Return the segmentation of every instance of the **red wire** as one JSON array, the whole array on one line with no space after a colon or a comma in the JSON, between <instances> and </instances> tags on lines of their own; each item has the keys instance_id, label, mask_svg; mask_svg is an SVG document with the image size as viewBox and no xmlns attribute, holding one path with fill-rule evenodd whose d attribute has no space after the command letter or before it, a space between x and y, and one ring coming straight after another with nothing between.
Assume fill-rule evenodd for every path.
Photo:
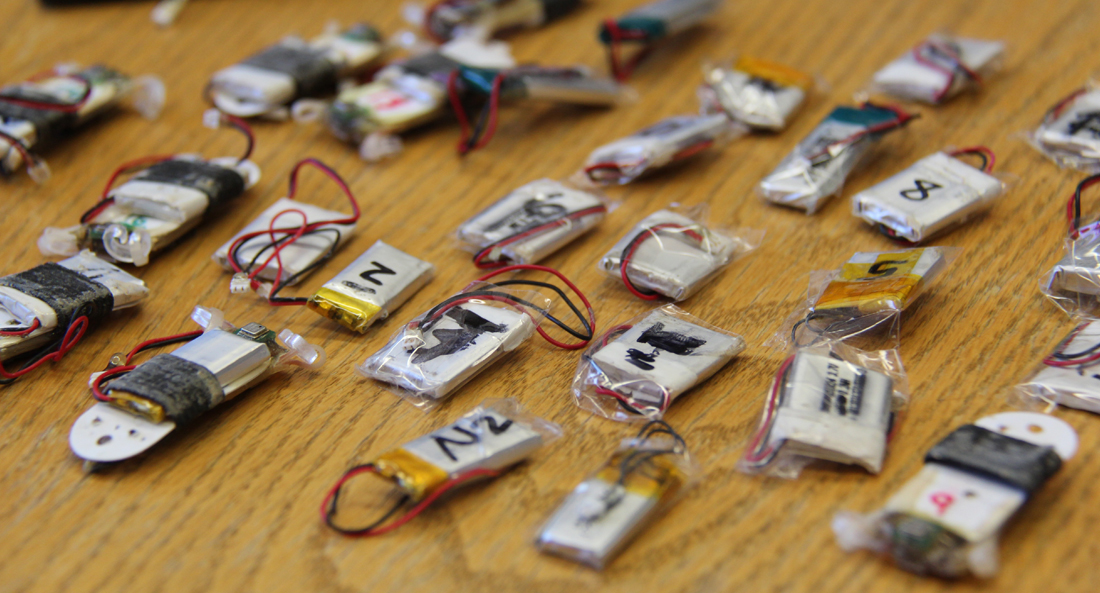
<instances>
[{"instance_id":1,"label":"red wire","mask_svg":"<svg viewBox=\"0 0 1100 593\"><path fill-rule=\"evenodd\" d=\"M1042 362L1048 366L1059 367L1066 367L1081 366L1095 361L1100 360L1100 351L1082 359L1070 359L1062 360L1054 358L1053 355L1044 358ZM1056 350L1055 354L1061 353L1063 349L1069 345L1076 337L1089 324L1080 324L1074 330L1072 334L1061 343L1058 350Z\"/></svg>"},{"instance_id":2,"label":"red wire","mask_svg":"<svg viewBox=\"0 0 1100 593\"><path fill-rule=\"evenodd\" d=\"M115 400L111 397L102 391L102 382L115 375L131 371L138 367L135 365L124 365L115 367L102 372L91 382L91 388L94 398L101 402L109 403Z\"/></svg>"},{"instance_id":3,"label":"red wire","mask_svg":"<svg viewBox=\"0 0 1100 593\"><path fill-rule=\"evenodd\" d=\"M197 337L203 334L205 330L196 330L169 336L152 339L142 342L132 349L125 358L125 364L129 365L135 355L136 355L144 349L167 341L185 338Z\"/></svg>"},{"instance_id":4,"label":"red wire","mask_svg":"<svg viewBox=\"0 0 1100 593\"><path fill-rule=\"evenodd\" d=\"M243 234L233 241L228 250L230 267L237 273L244 273L233 255L241 243L266 234L275 242L277 234L291 235L290 239L275 246L271 255L249 275L250 285L254 290L261 285L254 279L274 258L277 263L276 284L282 280L283 270L280 252L297 241L305 233L327 225L355 224L361 216L360 207L349 186L338 173L317 159L308 158L298 162L292 170L289 180L289 189L287 199L293 200L297 192L298 174L304 165L311 165L321 171L339 186L350 202L353 211L350 216L340 219L310 222L303 211L291 209L281 211L274 216L268 229ZM274 228L275 221L281 216L290 212L297 212L303 216L303 223L297 227ZM269 304L276 306L300 305L300 302L272 302L269 296Z\"/></svg>"},{"instance_id":5,"label":"red wire","mask_svg":"<svg viewBox=\"0 0 1100 593\"><path fill-rule=\"evenodd\" d=\"M848 137L829 144L820 151L807 157L807 160L812 160L824 154L827 154L833 147L847 144L851 144L867 136L880 132L899 127L916 117L914 114L907 113L899 107L892 105L872 105L876 107L894 112L896 119L871 126L853 134ZM864 103L862 107L873 106L869 103Z\"/></svg>"},{"instance_id":6,"label":"red wire","mask_svg":"<svg viewBox=\"0 0 1100 593\"><path fill-rule=\"evenodd\" d=\"M606 19L603 24L609 38L608 53L611 71L615 79L620 82L625 82L630 76L634 69L644 56L646 49L642 50L624 64L620 54L623 41L644 41L648 36L642 31L623 30L614 19Z\"/></svg>"},{"instance_id":7,"label":"red wire","mask_svg":"<svg viewBox=\"0 0 1100 593\"><path fill-rule=\"evenodd\" d=\"M583 218L590 215L607 211L606 206L601 205L571 213L563 217L532 228L487 246L475 254L473 261L477 268L486 269L505 265L507 260L497 260L489 262L484 262L484 258L495 249L511 244L554 227L566 225L569 221Z\"/></svg>"},{"instance_id":8,"label":"red wire","mask_svg":"<svg viewBox=\"0 0 1100 593\"><path fill-rule=\"evenodd\" d=\"M1052 120L1060 116L1064 109L1076 99L1088 92L1088 88L1081 88L1076 90L1058 102L1049 110L1044 118L1044 122L1048 123Z\"/></svg>"},{"instance_id":9,"label":"red wire","mask_svg":"<svg viewBox=\"0 0 1100 593\"><path fill-rule=\"evenodd\" d=\"M940 103L951 89L956 79L959 69L977 84L982 84L982 80L980 75L965 65L958 53L951 48L925 41L913 49L914 60L921 64L948 76L948 82L941 90L937 91L932 100L936 103ZM955 64L955 69L948 69L924 57L922 50L927 47L940 51L947 55Z\"/></svg>"},{"instance_id":10,"label":"red wire","mask_svg":"<svg viewBox=\"0 0 1100 593\"><path fill-rule=\"evenodd\" d=\"M29 171L33 165L39 162L37 158L33 157L28 149L19 138L2 131L0 131L0 138L8 142L13 150L19 153L23 161L24 167Z\"/></svg>"},{"instance_id":11,"label":"red wire","mask_svg":"<svg viewBox=\"0 0 1100 593\"><path fill-rule=\"evenodd\" d=\"M982 170L986 173L992 173L996 159L995 153L989 148L985 146L974 146L957 149L948 153L948 155L953 157L964 154L983 154L987 159L986 165Z\"/></svg>"},{"instance_id":12,"label":"red wire","mask_svg":"<svg viewBox=\"0 0 1100 593\"><path fill-rule=\"evenodd\" d=\"M765 414L760 427L748 447L745 460L754 463L766 458L770 455L773 450L770 446L758 453L753 453L760 445L762 440L770 430L778 405L781 387L788 369L794 361L794 355L784 361L777 374L766 404Z\"/></svg>"},{"instance_id":13,"label":"red wire","mask_svg":"<svg viewBox=\"0 0 1100 593\"><path fill-rule=\"evenodd\" d=\"M61 104L9 97L0 95L0 101L33 109L53 111L58 111L68 113L77 113L86 105L92 93L93 85L90 81L75 75L56 76L56 78L66 78L78 81L84 85L85 89L81 97L74 103Z\"/></svg>"},{"instance_id":14,"label":"red wire","mask_svg":"<svg viewBox=\"0 0 1100 593\"><path fill-rule=\"evenodd\" d=\"M149 166L175 158L174 155L156 155L135 159L124 163L115 170L110 177L101 195L100 201L93 209L89 211L82 217L81 222L86 223L92 221L107 208L114 203L114 200L108 196L120 176L137 168L146 168Z\"/></svg>"},{"instance_id":15,"label":"red wire","mask_svg":"<svg viewBox=\"0 0 1100 593\"><path fill-rule=\"evenodd\" d=\"M688 227L675 223L663 223L644 229L641 234L647 234L648 236L634 242L629 251L624 255L620 264L620 275L627 289L636 296L644 300L657 300L661 295L655 292L651 293L643 293L637 290L629 278L627 270L629 263L635 252L646 240L650 236L657 237L657 232L662 230L671 229L675 229L683 232L697 241L701 243L705 240L702 235Z\"/></svg>"},{"instance_id":16,"label":"red wire","mask_svg":"<svg viewBox=\"0 0 1100 593\"><path fill-rule=\"evenodd\" d=\"M470 139L464 128L463 136L458 147L458 151L460 155L464 155L475 150L478 150L486 146L495 134L498 121L500 98L502 85L507 72L501 71L494 78L492 83L488 101L488 107L489 111L487 124L481 136L473 146L469 145Z\"/></svg>"},{"instance_id":17,"label":"red wire","mask_svg":"<svg viewBox=\"0 0 1100 593\"><path fill-rule=\"evenodd\" d=\"M593 334L596 330L596 319L592 305L580 289L561 272L553 268L546 266L531 264L517 264L504 267L488 273L477 279L479 281L486 281L498 275L509 272L523 270L540 271L554 275L564 283L573 293L577 295L586 308L590 329ZM572 344L563 343L549 336L536 321L537 331L544 339L553 345L566 350L574 350L586 347L590 340L586 340Z\"/></svg>"},{"instance_id":18,"label":"red wire","mask_svg":"<svg viewBox=\"0 0 1100 593\"><path fill-rule=\"evenodd\" d=\"M632 409L640 412L643 408L637 405L636 400L619 393L613 390L604 388L599 386L595 386L595 393L602 395L613 397L627 406ZM662 388L662 401L660 405L657 409L657 413L664 413L671 404L670 395L667 390Z\"/></svg>"},{"instance_id":19,"label":"red wire","mask_svg":"<svg viewBox=\"0 0 1100 593\"><path fill-rule=\"evenodd\" d=\"M14 379L22 376L38 368L48 361L60 361L62 357L78 344L89 327L89 320L87 316L81 316L74 320L67 329L57 350L45 356L26 368L10 373L6 371L0 362L0 377L7 379Z\"/></svg>"},{"instance_id":20,"label":"red wire","mask_svg":"<svg viewBox=\"0 0 1100 593\"><path fill-rule=\"evenodd\" d=\"M37 329L41 326L40 320L36 317L26 329L14 331L0 331L0 336L16 336L20 337L28 335Z\"/></svg>"},{"instance_id":21,"label":"red wire","mask_svg":"<svg viewBox=\"0 0 1100 593\"><path fill-rule=\"evenodd\" d=\"M475 469L463 473L443 483L420 502L413 507L405 514L385 526L370 529L357 533L344 533L349 536L362 537L375 536L384 534L394 530L413 519L434 503L437 499L450 490L465 483L477 478L499 476L501 472L487 469ZM364 473L377 473L376 467L370 465L355 468L344 474L328 492L322 503L320 510L322 520L327 523L329 519L329 509L332 501L339 491L351 478Z\"/></svg>"}]
</instances>

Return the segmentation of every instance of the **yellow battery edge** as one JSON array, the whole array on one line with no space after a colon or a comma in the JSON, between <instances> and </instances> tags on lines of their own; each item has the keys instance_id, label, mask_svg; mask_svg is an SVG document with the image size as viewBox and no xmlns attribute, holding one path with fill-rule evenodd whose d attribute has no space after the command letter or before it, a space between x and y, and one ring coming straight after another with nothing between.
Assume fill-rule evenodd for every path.
<instances>
[{"instance_id":1,"label":"yellow battery edge","mask_svg":"<svg viewBox=\"0 0 1100 593\"><path fill-rule=\"evenodd\" d=\"M412 502L418 502L430 494L449 479L448 473L444 470L401 448L383 454L372 462L376 469L379 476L396 481L399 487L408 494Z\"/></svg>"},{"instance_id":2,"label":"yellow battery edge","mask_svg":"<svg viewBox=\"0 0 1100 593\"><path fill-rule=\"evenodd\" d=\"M761 78L775 82L783 86L797 86L805 91L811 87L813 82L810 76L793 68L780 64L748 56L742 56L737 61L734 68L755 77Z\"/></svg>"},{"instance_id":3,"label":"yellow battery edge","mask_svg":"<svg viewBox=\"0 0 1100 593\"><path fill-rule=\"evenodd\" d=\"M328 288L323 287L310 297L306 304L308 308L358 333L364 333L382 311L381 307L371 303L357 299Z\"/></svg>"},{"instance_id":4,"label":"yellow battery edge","mask_svg":"<svg viewBox=\"0 0 1100 593\"><path fill-rule=\"evenodd\" d=\"M628 475L623 485L627 491L637 495L660 500L674 495L685 481L685 476L679 467L667 456L659 456L650 459L645 467L640 468ZM621 475L620 465L623 459L631 450L615 454L596 474L596 478L610 484L617 483Z\"/></svg>"}]
</instances>

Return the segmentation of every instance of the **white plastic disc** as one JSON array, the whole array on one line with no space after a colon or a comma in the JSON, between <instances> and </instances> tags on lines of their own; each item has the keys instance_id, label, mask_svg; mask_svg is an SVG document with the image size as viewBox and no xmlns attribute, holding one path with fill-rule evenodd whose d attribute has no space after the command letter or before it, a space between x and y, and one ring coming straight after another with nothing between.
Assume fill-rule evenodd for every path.
<instances>
[{"instance_id":1,"label":"white plastic disc","mask_svg":"<svg viewBox=\"0 0 1100 593\"><path fill-rule=\"evenodd\" d=\"M153 423L103 402L97 402L76 420L71 429L69 438L71 450L82 459L95 462L116 462L133 457L147 450L166 436L175 428L174 422Z\"/></svg>"},{"instance_id":2,"label":"white plastic disc","mask_svg":"<svg viewBox=\"0 0 1100 593\"><path fill-rule=\"evenodd\" d=\"M1065 421L1050 415L1032 412L1007 412L981 418L974 425L1040 446L1051 446L1064 461L1070 460L1076 453L1079 441L1075 430Z\"/></svg>"}]
</instances>

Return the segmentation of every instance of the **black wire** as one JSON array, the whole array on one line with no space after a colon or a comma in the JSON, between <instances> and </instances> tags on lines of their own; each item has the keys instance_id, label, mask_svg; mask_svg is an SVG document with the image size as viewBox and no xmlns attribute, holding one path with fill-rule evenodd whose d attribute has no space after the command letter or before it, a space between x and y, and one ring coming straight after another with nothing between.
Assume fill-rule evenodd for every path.
<instances>
[{"instance_id":1,"label":"black wire","mask_svg":"<svg viewBox=\"0 0 1100 593\"><path fill-rule=\"evenodd\" d=\"M238 123L231 119L226 120L231 127L241 132L246 137L247 145L245 152L238 160L238 164L242 163L248 160L252 153L254 148L255 141L253 133Z\"/></svg>"},{"instance_id":2,"label":"black wire","mask_svg":"<svg viewBox=\"0 0 1100 593\"><path fill-rule=\"evenodd\" d=\"M666 422L662 420L652 420L641 429L635 438L643 443L659 434L664 434L672 437L674 443L672 447L667 449L643 450L636 449L624 457L620 464L620 473L617 483L622 486L628 476L638 471L658 457L665 455L681 453L686 446L685 440Z\"/></svg>"},{"instance_id":3,"label":"black wire","mask_svg":"<svg viewBox=\"0 0 1100 593\"><path fill-rule=\"evenodd\" d=\"M135 355L148 350L178 343L189 342L194 340L200 336L195 335L193 336L179 336L158 341L157 342L148 344L132 352L131 355Z\"/></svg>"},{"instance_id":4,"label":"black wire","mask_svg":"<svg viewBox=\"0 0 1100 593\"><path fill-rule=\"evenodd\" d=\"M972 155L980 157L982 162L981 166L981 170L985 171L989 164L989 158L983 151L967 151L956 153L956 156L965 154L968 155Z\"/></svg>"},{"instance_id":5,"label":"black wire","mask_svg":"<svg viewBox=\"0 0 1100 593\"><path fill-rule=\"evenodd\" d=\"M1079 352L1073 353L1056 352L1050 356L1052 358L1062 360L1070 360L1087 356L1092 354L1099 350L1100 350L1100 342L1091 347ZM1077 336L1073 336L1067 340L1060 346L1066 346L1073 341L1071 340Z\"/></svg>"},{"instance_id":6,"label":"black wire","mask_svg":"<svg viewBox=\"0 0 1100 593\"><path fill-rule=\"evenodd\" d=\"M1100 179L1100 174L1094 174L1081 181L1076 187L1074 195L1074 213L1073 230L1076 231L1080 228L1081 208L1081 193L1086 186Z\"/></svg>"},{"instance_id":7,"label":"black wire","mask_svg":"<svg viewBox=\"0 0 1100 593\"><path fill-rule=\"evenodd\" d=\"M20 372L25 370L32 365L49 355L60 350L66 335L70 329L80 317L85 315L84 312L90 305L85 304L74 312L65 328L65 330L59 334L60 337L52 343L46 345L31 353L24 353L32 356L23 362L17 370L11 372ZM10 385L22 377L14 378L0 378L0 385ZM90 327L91 318L88 321Z\"/></svg>"},{"instance_id":8,"label":"black wire","mask_svg":"<svg viewBox=\"0 0 1100 593\"><path fill-rule=\"evenodd\" d=\"M365 527L352 529L340 527L334 523L333 518L337 512L337 507L339 496L343 486L342 484L341 487L335 491L324 516L325 524L332 529L344 535L360 535L375 529L390 518L408 502L411 498L406 494L399 498L395 505L391 508L379 519ZM366 464L351 468L344 474L345 476L350 473L366 467L373 467L373 464Z\"/></svg>"},{"instance_id":9,"label":"black wire","mask_svg":"<svg viewBox=\"0 0 1100 593\"><path fill-rule=\"evenodd\" d=\"M522 285L530 285L550 289L557 293L576 316L587 333L587 334L566 330L573 336L586 341L590 341L594 337L592 328L587 319L571 299L567 295L564 290L557 286L552 284L538 281L526 280L504 280L491 282L497 286Z\"/></svg>"},{"instance_id":10,"label":"black wire","mask_svg":"<svg viewBox=\"0 0 1100 593\"><path fill-rule=\"evenodd\" d=\"M491 101L487 101L482 107L477 121L464 147L464 153L469 152L480 140L484 133L485 126L487 125L488 117L491 110Z\"/></svg>"},{"instance_id":11,"label":"black wire","mask_svg":"<svg viewBox=\"0 0 1100 593\"><path fill-rule=\"evenodd\" d=\"M418 327L423 331L428 329L441 319L441 314L437 319L435 315L455 301L471 297L484 296L497 297L537 311L544 317L571 335L583 340L589 339L534 304L508 293L486 290L475 290L457 294L445 300L431 309L424 316L425 321Z\"/></svg>"},{"instance_id":12,"label":"black wire","mask_svg":"<svg viewBox=\"0 0 1100 593\"><path fill-rule=\"evenodd\" d=\"M274 282L268 300L272 302L287 303L302 303L307 302L309 298L295 297L276 297L277 293L287 286L292 284L321 265L333 256L339 245L342 235L338 228L322 227L302 233L298 238L321 233L330 232L335 233L335 237L328 251L305 268L289 277L284 281L278 278ZM251 272L262 255L269 249L276 248L295 237L291 231L282 231L285 235L263 246L254 256L247 266L242 265L239 255L240 250L247 244L256 239L261 239L262 235L240 242L228 257L241 269L247 273Z\"/></svg>"}]
</instances>

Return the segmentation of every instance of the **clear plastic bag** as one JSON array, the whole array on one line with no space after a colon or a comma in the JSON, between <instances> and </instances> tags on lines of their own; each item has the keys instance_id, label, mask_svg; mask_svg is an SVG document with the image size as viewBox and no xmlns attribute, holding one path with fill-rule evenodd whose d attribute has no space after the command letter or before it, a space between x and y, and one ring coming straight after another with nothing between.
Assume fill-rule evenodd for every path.
<instances>
[{"instance_id":1,"label":"clear plastic bag","mask_svg":"<svg viewBox=\"0 0 1100 593\"><path fill-rule=\"evenodd\" d=\"M692 156L708 148L725 144L748 131L744 126L733 121L722 113L706 115L686 115L669 117L632 135L597 148L587 158L583 172L590 182L600 185L626 184L646 173Z\"/></svg>"},{"instance_id":2,"label":"clear plastic bag","mask_svg":"<svg viewBox=\"0 0 1100 593\"><path fill-rule=\"evenodd\" d=\"M1033 146L1061 167L1094 172L1100 171L1100 86L1091 80L1087 85L1075 91L1054 105L1044 116L1037 129L1028 135L1028 139Z\"/></svg>"},{"instance_id":3,"label":"clear plastic bag","mask_svg":"<svg viewBox=\"0 0 1100 593\"><path fill-rule=\"evenodd\" d=\"M766 201L803 210L812 215L826 199L840 193L847 178L884 134L908 123L914 116L895 107L865 103L859 107L838 107L785 157L757 186L757 192Z\"/></svg>"},{"instance_id":4,"label":"clear plastic bag","mask_svg":"<svg viewBox=\"0 0 1100 593\"><path fill-rule=\"evenodd\" d=\"M724 113L731 118L755 129L779 131L785 128L790 120L800 108L814 86L812 77L787 66L742 55L734 65L722 64L704 64L704 84L697 90L703 113Z\"/></svg>"},{"instance_id":5,"label":"clear plastic bag","mask_svg":"<svg viewBox=\"0 0 1100 593\"><path fill-rule=\"evenodd\" d=\"M1039 368L1014 389L1014 395L1020 398L1017 402L1024 408L1049 412L1059 405L1100 414L1100 320L1082 320L1067 337L1060 342L1051 354L1043 359Z\"/></svg>"},{"instance_id":6,"label":"clear plastic bag","mask_svg":"<svg viewBox=\"0 0 1100 593\"><path fill-rule=\"evenodd\" d=\"M840 270L811 272L807 301L790 316L766 345L786 350L842 341L853 347L869 351L897 349L900 315L942 271L959 252L955 248L929 247L886 252L858 252Z\"/></svg>"},{"instance_id":7,"label":"clear plastic bag","mask_svg":"<svg viewBox=\"0 0 1100 593\"><path fill-rule=\"evenodd\" d=\"M614 326L594 341L581 357L574 378L572 390L578 406L594 414L616 421L637 422L661 418L677 397L704 381L728 363L746 347L742 336L708 324L673 305L666 305Z\"/></svg>"},{"instance_id":8,"label":"clear plastic bag","mask_svg":"<svg viewBox=\"0 0 1100 593\"><path fill-rule=\"evenodd\" d=\"M504 355L518 347L537 330L536 313L549 310L552 302L537 293L513 290L486 283L474 283L461 292L414 319L393 335L389 342L355 369L364 376L391 384L398 395L422 410L431 410L442 400Z\"/></svg>"},{"instance_id":9,"label":"clear plastic bag","mask_svg":"<svg viewBox=\"0 0 1100 593\"><path fill-rule=\"evenodd\" d=\"M759 426L737 467L742 472L794 479L804 467L817 460L860 466L873 474L881 471L887 447L908 399L907 378L897 350L867 352L834 342L827 345L796 350L782 365L766 399L764 412Z\"/></svg>"},{"instance_id":10,"label":"clear plastic bag","mask_svg":"<svg viewBox=\"0 0 1100 593\"><path fill-rule=\"evenodd\" d=\"M1005 182L991 174L993 165L992 152L982 146L935 153L918 161L908 168L880 183L852 196L853 213L889 237L911 243L918 243L945 229L959 225L988 208L992 202L1004 194L1006 186ZM982 157L984 165L980 170L956 158L964 154L977 154Z\"/></svg>"},{"instance_id":11,"label":"clear plastic bag","mask_svg":"<svg viewBox=\"0 0 1100 593\"><path fill-rule=\"evenodd\" d=\"M1094 316L1100 313L1100 229L1080 233L1077 239L1066 239L1063 258L1048 272L1039 281L1040 290L1057 306L1071 316Z\"/></svg>"},{"instance_id":12,"label":"clear plastic bag","mask_svg":"<svg viewBox=\"0 0 1100 593\"><path fill-rule=\"evenodd\" d=\"M756 249L763 240L764 231L745 228L730 230L711 228L704 223L705 209L700 207L684 209L675 205L649 215L639 222L630 233L618 241L598 263L599 270L609 277L619 280L637 297L651 301L664 296L680 302L689 298L732 262Z\"/></svg>"},{"instance_id":13,"label":"clear plastic bag","mask_svg":"<svg viewBox=\"0 0 1100 593\"><path fill-rule=\"evenodd\" d=\"M839 545L847 552L866 549L889 558L899 567L912 572L946 578L960 578L971 574L983 578L994 577L998 570L998 541L1005 526L1030 497L1074 455L1078 447L1078 436L1070 425L1055 417L1029 412L1008 412L986 417L955 430L928 452L923 469L902 486L880 510L867 514L841 511L833 518L832 527Z\"/></svg>"},{"instance_id":14,"label":"clear plastic bag","mask_svg":"<svg viewBox=\"0 0 1100 593\"><path fill-rule=\"evenodd\" d=\"M508 262L531 264L541 260L595 227L604 219L611 206L605 197L594 191L580 189L565 183L549 179L540 179L526 184L514 190L460 225L457 231L457 237L462 246L474 253L474 263L479 267L494 267Z\"/></svg>"},{"instance_id":15,"label":"clear plastic bag","mask_svg":"<svg viewBox=\"0 0 1100 593\"><path fill-rule=\"evenodd\" d=\"M641 531L675 503L691 484L699 470L689 455L684 439L662 421L645 425L635 438L623 440L615 453L599 470L577 486L542 527L535 544L542 551L585 564L599 571Z\"/></svg>"},{"instance_id":16,"label":"clear plastic bag","mask_svg":"<svg viewBox=\"0 0 1100 593\"><path fill-rule=\"evenodd\" d=\"M881 92L904 100L917 101L932 104L940 104L965 91L980 87L984 79L998 71L1004 62L1005 42L991 41L960 37L947 33L937 33L931 35L915 47L881 69L873 77L872 92Z\"/></svg>"}]
</instances>

